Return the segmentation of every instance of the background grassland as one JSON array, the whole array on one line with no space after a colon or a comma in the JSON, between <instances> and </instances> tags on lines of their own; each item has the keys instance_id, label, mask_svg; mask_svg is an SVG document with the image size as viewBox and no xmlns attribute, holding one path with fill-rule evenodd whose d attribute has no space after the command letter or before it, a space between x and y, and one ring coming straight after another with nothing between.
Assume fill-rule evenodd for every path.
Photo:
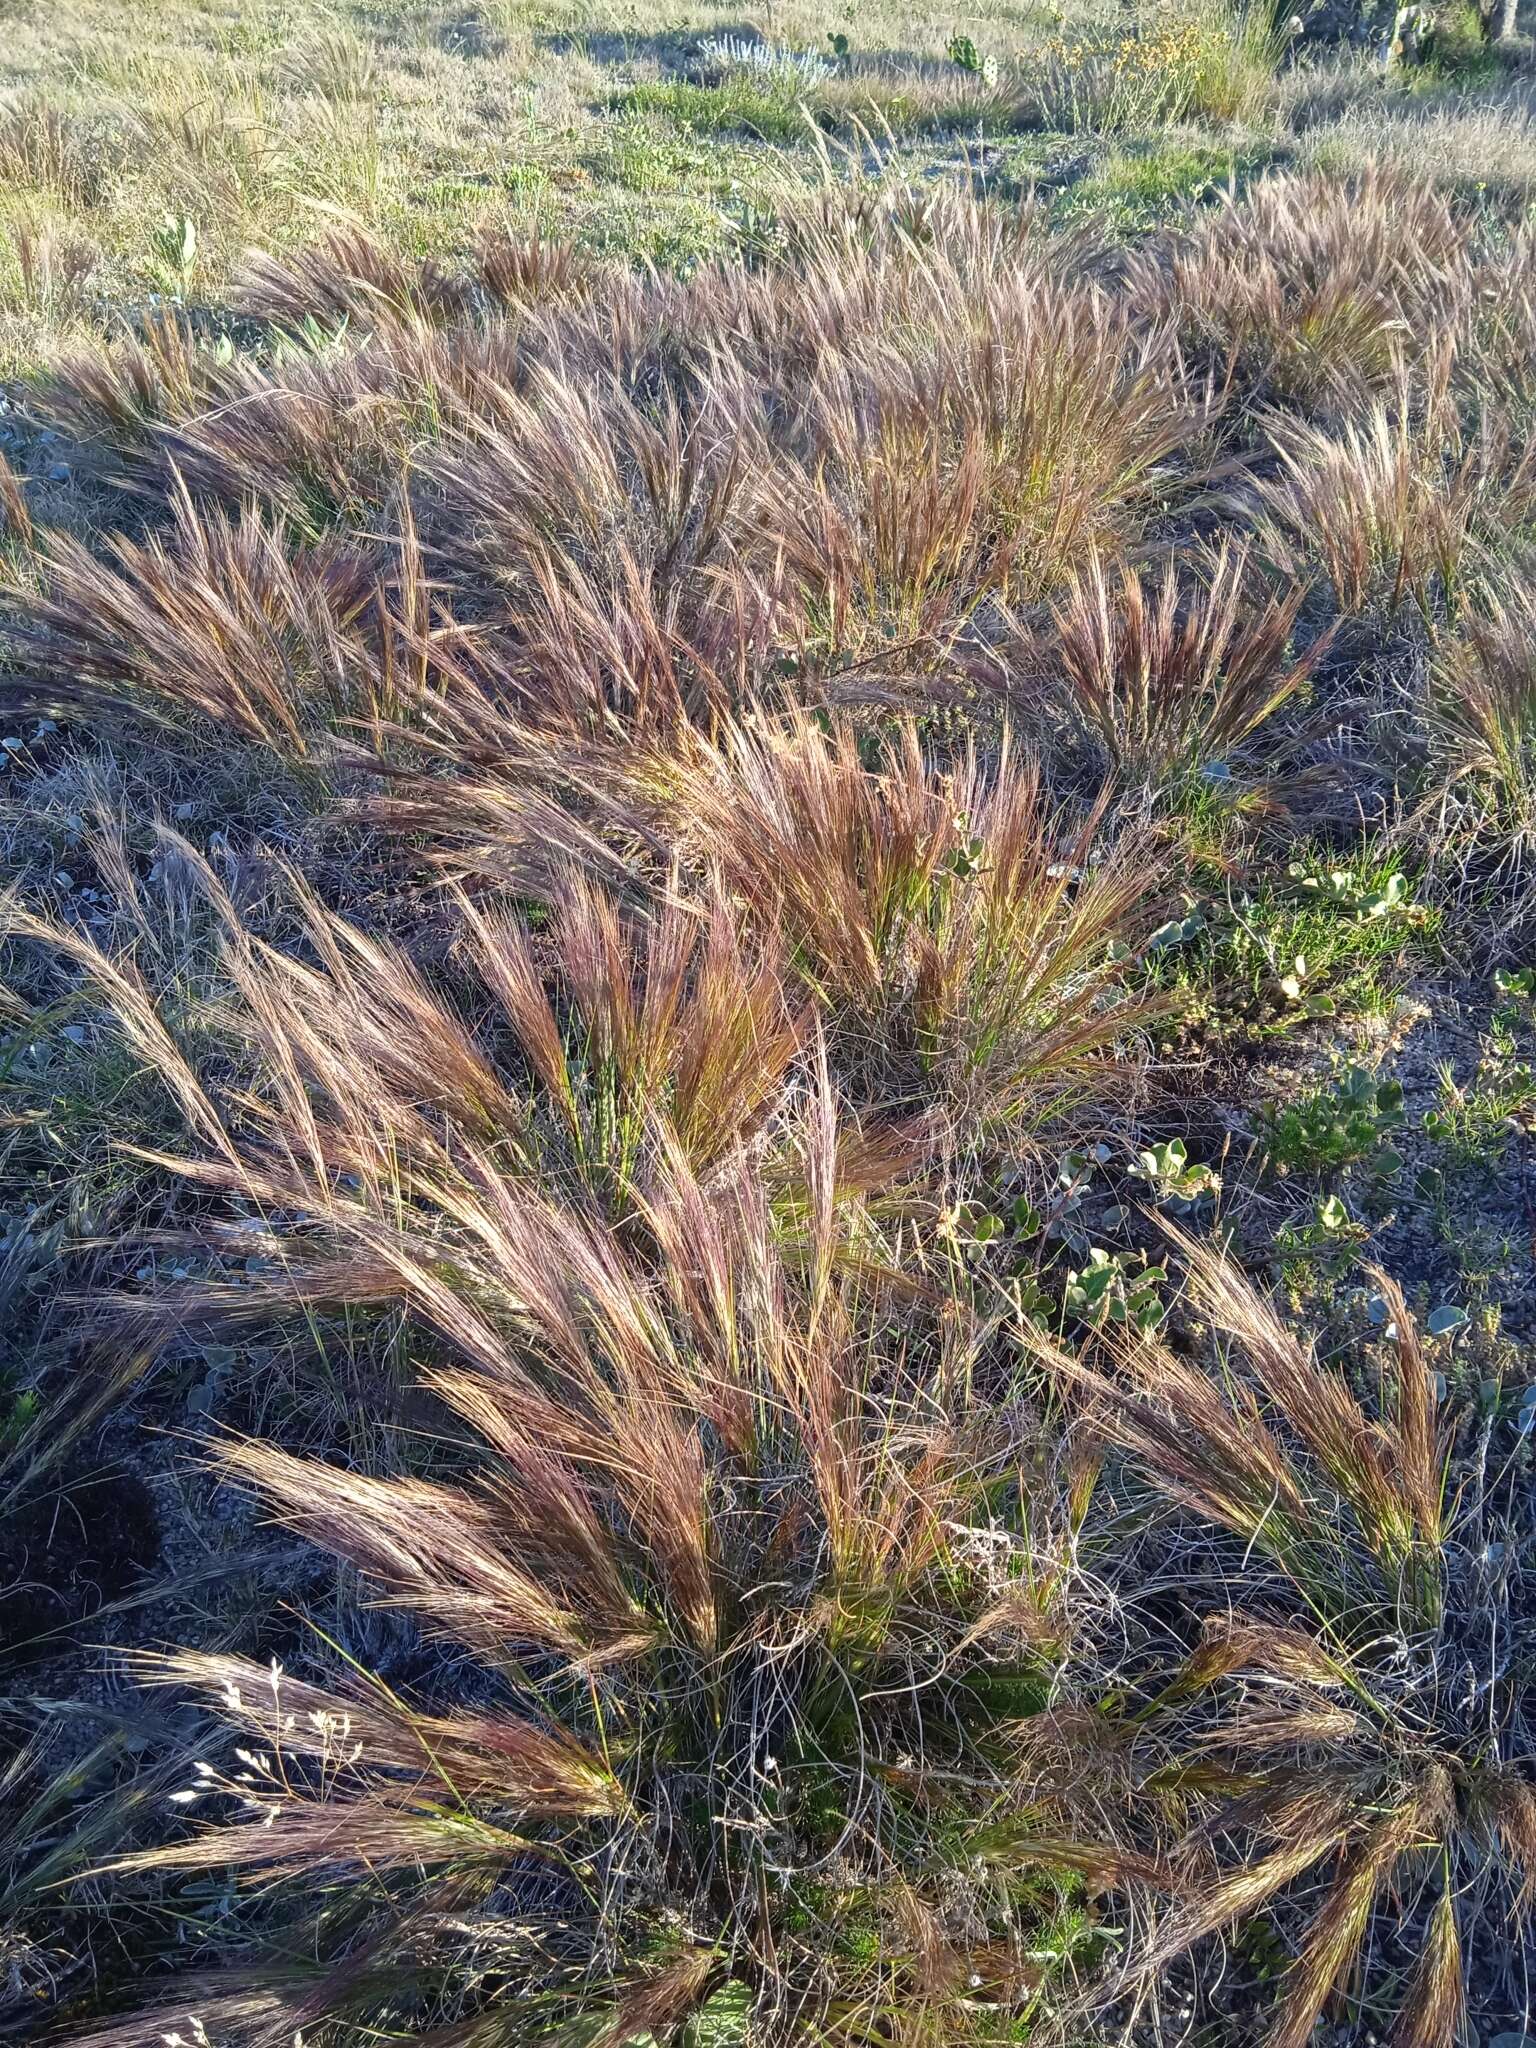
<instances>
[{"instance_id":1,"label":"background grassland","mask_svg":"<svg viewBox=\"0 0 1536 2048\"><path fill-rule=\"evenodd\" d=\"M1523 192L1531 175L1527 91L1519 79L1469 61L1396 77L1357 55L1301 67L1239 10L1184 27L1175 14L1145 38L1124 9L999 8L967 21L872 3L853 11L779 6L761 20L711 6L678 15L516 6L202 6L116 7L16 8L8 20L0 76L11 112L1 151L5 240L0 360L16 373L158 291L217 300L245 248L302 243L341 211L416 254L463 246L485 220L503 218L677 270L730 247L739 225L822 172L824 158L944 183L973 176L1011 190L1038 181L1071 212L1138 229L1171 201L1216 190L1269 161L1322 160L1343 168L1397 156L1478 188ZM710 45L749 42L809 55L810 68L719 62ZM964 33L993 76L964 72L944 53ZM1118 75L1080 56L1084 46L1115 51Z\"/></svg>"}]
</instances>

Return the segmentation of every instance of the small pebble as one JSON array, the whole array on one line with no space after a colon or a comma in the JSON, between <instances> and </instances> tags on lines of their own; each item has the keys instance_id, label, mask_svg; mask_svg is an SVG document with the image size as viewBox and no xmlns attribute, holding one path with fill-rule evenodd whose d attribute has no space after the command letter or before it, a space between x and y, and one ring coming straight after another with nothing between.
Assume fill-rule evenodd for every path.
<instances>
[{"instance_id":1,"label":"small pebble","mask_svg":"<svg viewBox=\"0 0 1536 2048\"><path fill-rule=\"evenodd\" d=\"M47 473L48 480L57 483L65 482L69 480L71 473L69 466L61 463L51 466Z\"/></svg>"}]
</instances>

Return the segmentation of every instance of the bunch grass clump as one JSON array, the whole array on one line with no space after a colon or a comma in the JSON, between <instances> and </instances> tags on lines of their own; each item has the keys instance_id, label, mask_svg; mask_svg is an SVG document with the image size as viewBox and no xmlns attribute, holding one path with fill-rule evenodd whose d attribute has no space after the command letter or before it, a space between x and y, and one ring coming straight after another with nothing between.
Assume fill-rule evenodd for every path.
<instances>
[{"instance_id":1,"label":"bunch grass clump","mask_svg":"<svg viewBox=\"0 0 1536 2048\"><path fill-rule=\"evenodd\" d=\"M1536 647L1518 576L1488 601L1469 608L1457 632L1441 645L1431 673L1429 717L1434 748L1448 788L1469 790L1484 809L1486 824L1518 860L1529 849L1536 784Z\"/></svg>"},{"instance_id":2,"label":"bunch grass clump","mask_svg":"<svg viewBox=\"0 0 1536 2048\"><path fill-rule=\"evenodd\" d=\"M375 597L378 577L365 554L332 544L292 552L251 507L237 517L198 508L183 485L175 496L172 534L140 543L120 534L112 545L112 566L69 536L53 542L42 589L22 588L22 615L12 630L12 656L23 658L39 705L87 714L120 704L153 717L175 706L283 754L304 755L318 727L359 714L393 710L373 693L356 632Z\"/></svg>"},{"instance_id":3,"label":"bunch grass clump","mask_svg":"<svg viewBox=\"0 0 1536 2048\"><path fill-rule=\"evenodd\" d=\"M1105 1056L1142 1018L1122 991L1122 962L1146 927L1147 899L1132 846L1101 844L1101 811L1076 824L1051 812L1035 766L1005 748L991 770L972 755L942 775L925 761L910 727L869 763L850 724L832 730L801 718L780 735L743 728L729 744L656 769L675 842L696 860L715 863L726 887L776 939L801 976L872 1100L918 1110L925 1099L956 1117L962 1130L997 1123L1018 1126L1058 1112L1090 1072L1107 1079Z\"/></svg>"},{"instance_id":4,"label":"bunch grass clump","mask_svg":"<svg viewBox=\"0 0 1536 2048\"><path fill-rule=\"evenodd\" d=\"M1140 1718L1159 1746L1151 1781L1173 1792L1197 1787L1212 1800L1174 1856L1190 1891L1166 1913L1140 1961L1152 1976L1187 1945L1291 1895L1302 1903L1293 1948L1261 2039L1277 2048L1303 2048L1336 1991L1358 1974L1369 1946L1383 1946L1390 1915L1403 1921L1395 2036L1417 2048L1450 2048L1464 2024L1468 1949L1493 1919L1502 1939L1521 1940L1536 1871L1535 1796L1527 1765L1519 1688L1476 1686L1474 1706L1449 1674L1480 1669L1503 1607L1481 1564L1459 1573L1453 1561L1495 1538L1504 1510L1485 1497L1470 1508L1452 1495L1452 1438L1437 1372L1397 1285L1374 1273L1387 1334L1369 1406L1340 1365L1323 1362L1218 1252L1184 1241L1192 1299L1216 1354L1210 1366L1179 1355L1157 1336L1124 1339L1101 1365L1053 1352L1054 1370L1090 1398L1100 1424L1144 1482L1188 1520L1236 1547L1221 1569L1226 1603L1210 1611L1184 1668L1149 1696Z\"/></svg>"},{"instance_id":5,"label":"bunch grass clump","mask_svg":"<svg viewBox=\"0 0 1536 2048\"><path fill-rule=\"evenodd\" d=\"M1530 516L1533 472L1525 445L1508 439L1506 421L1485 419L1470 433L1444 404L1435 404L1426 419L1377 402L1363 420L1334 434L1296 423L1278 424L1273 435L1281 473L1261 491L1276 532L1274 553L1284 559L1294 548L1317 562L1329 583L1340 618L1377 610L1390 619L1409 607L1430 631L1459 611L1469 586L1490 556L1517 539Z\"/></svg>"},{"instance_id":6,"label":"bunch grass clump","mask_svg":"<svg viewBox=\"0 0 1536 2048\"><path fill-rule=\"evenodd\" d=\"M1025 1410L971 1397L987 1316L947 1317L893 1264L891 1227L923 1216L921 1134L847 1119L765 960L751 968L715 912L702 933L671 909L639 944L579 889L552 926L566 999L544 1002L526 935L480 919L470 925L478 968L502 1004L501 1059L490 1056L396 954L307 906L312 967L251 939L224 898L232 1033L258 1047L261 1088L219 1100L146 1010L141 984L78 944L73 950L202 1136L177 1169L233 1206L205 1237L206 1278L117 1306L155 1345L286 1322L318 1344L340 1318L399 1310L420 1337L422 1379L455 1435L435 1474L378 1476L249 1440L225 1445L220 1469L412 1615L475 1707L415 1704L358 1668L312 1683L226 1655L182 1652L143 1667L155 1681L200 1691L239 1739L232 1762L204 1755L178 1804L213 1808L213 1826L120 1860L117 1870L173 1875L217 1862L252 1881L251 1939L304 1962L206 1986L197 2011L212 2036L244 2040L321 2024L493 2024L517 2040L578 2023L616 2042L731 1996L756 2024L799 2032L866 2026L871 2012L985 2041L1033 2007L1044 1977L1032 1949L1063 1899L1036 1871L1159 1874L1130 1844L1087 1832L1015 1753L1011 1722L1046 1696L1071 1566L1021 1483L1035 1452ZM87 2036L133 2041L166 2010Z\"/></svg>"},{"instance_id":7,"label":"bunch grass clump","mask_svg":"<svg viewBox=\"0 0 1536 2048\"><path fill-rule=\"evenodd\" d=\"M1174 321L1194 359L1208 365L1222 388L1245 406L1275 401L1304 415L1354 413L1374 395L1391 391L1406 369L1434 356L1442 333L1457 321L1471 284L1473 250L1455 207L1440 190L1387 166L1348 181L1307 174L1264 178L1135 259L1134 289L1148 309Z\"/></svg>"},{"instance_id":8,"label":"bunch grass clump","mask_svg":"<svg viewBox=\"0 0 1536 2048\"><path fill-rule=\"evenodd\" d=\"M1323 650L1317 643L1299 657L1291 644L1307 589L1299 583L1279 597L1254 593L1247 555L1223 545L1198 582L1181 578L1171 559L1156 583L1120 564L1118 577L1097 557L1054 615L1055 640L1075 707L1117 775L1153 783L1212 762L1221 765L1303 685Z\"/></svg>"}]
</instances>

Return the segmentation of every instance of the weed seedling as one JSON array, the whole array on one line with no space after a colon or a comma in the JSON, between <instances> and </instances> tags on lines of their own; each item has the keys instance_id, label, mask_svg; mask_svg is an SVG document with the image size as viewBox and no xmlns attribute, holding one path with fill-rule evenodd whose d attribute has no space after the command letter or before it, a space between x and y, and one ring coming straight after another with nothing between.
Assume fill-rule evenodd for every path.
<instances>
[{"instance_id":1,"label":"weed seedling","mask_svg":"<svg viewBox=\"0 0 1536 2048\"><path fill-rule=\"evenodd\" d=\"M1221 1187L1220 1176L1210 1167L1189 1162L1186 1144L1181 1138L1172 1138L1140 1151L1130 1172L1147 1183L1154 1201L1179 1215L1186 1215L1215 1198Z\"/></svg>"},{"instance_id":2,"label":"weed seedling","mask_svg":"<svg viewBox=\"0 0 1536 2048\"><path fill-rule=\"evenodd\" d=\"M1375 1174L1386 1176L1399 1171L1403 1156L1385 1142L1388 1133L1403 1125L1403 1086L1395 1080L1378 1080L1363 1068L1350 1067L1333 1086L1305 1096L1289 1106L1264 1108L1254 1118L1270 1169L1282 1177L1298 1171L1333 1175L1363 1160Z\"/></svg>"},{"instance_id":3,"label":"weed seedling","mask_svg":"<svg viewBox=\"0 0 1536 2048\"><path fill-rule=\"evenodd\" d=\"M1161 1323L1166 1312L1158 1290L1167 1278L1166 1267L1138 1262L1136 1257L1092 1246L1085 1267L1068 1272L1063 1297L1064 1313L1088 1325L1129 1325L1147 1332Z\"/></svg>"}]
</instances>

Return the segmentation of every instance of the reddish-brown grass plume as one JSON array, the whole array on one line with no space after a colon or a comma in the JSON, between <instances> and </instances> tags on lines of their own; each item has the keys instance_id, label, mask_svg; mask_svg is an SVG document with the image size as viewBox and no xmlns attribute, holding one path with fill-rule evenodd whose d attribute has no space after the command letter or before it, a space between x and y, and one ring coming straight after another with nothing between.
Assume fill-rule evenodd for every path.
<instances>
[{"instance_id":1,"label":"reddish-brown grass plume","mask_svg":"<svg viewBox=\"0 0 1536 2048\"><path fill-rule=\"evenodd\" d=\"M1060 660L1077 710L1109 765L1122 777L1157 784L1178 770L1227 759L1303 684L1323 649L1316 643L1300 658L1292 651L1292 639L1306 590L1295 584L1279 598L1255 591L1246 550L1222 545L1195 581L1182 578L1172 558L1156 582L1122 565L1116 574L1097 556L1053 614L1055 645L1047 647L1046 661Z\"/></svg>"}]
</instances>

